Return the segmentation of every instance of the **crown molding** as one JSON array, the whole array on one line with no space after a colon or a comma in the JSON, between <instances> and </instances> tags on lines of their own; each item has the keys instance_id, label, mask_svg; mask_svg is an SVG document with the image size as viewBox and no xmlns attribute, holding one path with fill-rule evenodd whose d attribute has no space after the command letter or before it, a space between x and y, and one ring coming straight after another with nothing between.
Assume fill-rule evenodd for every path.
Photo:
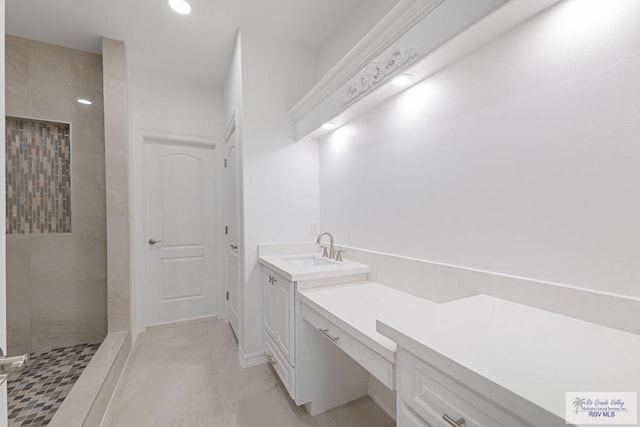
<instances>
[{"instance_id":1,"label":"crown molding","mask_svg":"<svg viewBox=\"0 0 640 427\"><path fill-rule=\"evenodd\" d=\"M331 94L346 84L355 75L392 45L398 39L414 26L438 7L444 0L400 0L398 4L368 33L311 89L289 110L289 114L293 120L297 122L328 98Z\"/></svg>"}]
</instances>

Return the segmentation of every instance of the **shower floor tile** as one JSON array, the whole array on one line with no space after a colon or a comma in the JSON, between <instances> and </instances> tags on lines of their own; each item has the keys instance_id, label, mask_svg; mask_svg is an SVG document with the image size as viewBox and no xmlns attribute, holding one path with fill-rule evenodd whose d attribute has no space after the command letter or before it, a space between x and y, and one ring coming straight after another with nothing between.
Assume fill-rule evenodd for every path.
<instances>
[{"instance_id":1,"label":"shower floor tile","mask_svg":"<svg viewBox=\"0 0 640 427\"><path fill-rule=\"evenodd\" d=\"M100 344L82 344L73 346L54 349L38 355L33 355L29 364L23 371L10 375L8 382L8 415L9 427L38 427L47 425L95 353Z\"/></svg>"}]
</instances>

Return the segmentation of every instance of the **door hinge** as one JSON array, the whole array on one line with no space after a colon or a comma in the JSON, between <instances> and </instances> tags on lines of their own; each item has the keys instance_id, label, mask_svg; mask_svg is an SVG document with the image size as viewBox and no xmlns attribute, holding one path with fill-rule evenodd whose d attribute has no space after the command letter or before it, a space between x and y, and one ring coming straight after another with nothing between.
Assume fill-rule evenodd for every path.
<instances>
[{"instance_id":1,"label":"door hinge","mask_svg":"<svg viewBox=\"0 0 640 427\"><path fill-rule=\"evenodd\" d=\"M226 299L228 302L229 298L229 293L227 290L226 295Z\"/></svg>"},{"instance_id":2,"label":"door hinge","mask_svg":"<svg viewBox=\"0 0 640 427\"><path fill-rule=\"evenodd\" d=\"M227 168L227 160L225 157L224 162L224 167Z\"/></svg>"},{"instance_id":3,"label":"door hinge","mask_svg":"<svg viewBox=\"0 0 640 427\"><path fill-rule=\"evenodd\" d=\"M228 226L225 226L225 235L228 235Z\"/></svg>"}]
</instances>

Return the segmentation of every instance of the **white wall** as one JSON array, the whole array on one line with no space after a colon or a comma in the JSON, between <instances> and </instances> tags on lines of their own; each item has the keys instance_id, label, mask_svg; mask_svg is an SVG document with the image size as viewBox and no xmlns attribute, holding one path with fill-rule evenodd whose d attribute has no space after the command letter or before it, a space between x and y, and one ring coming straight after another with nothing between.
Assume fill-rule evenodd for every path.
<instances>
[{"instance_id":1,"label":"white wall","mask_svg":"<svg viewBox=\"0 0 640 427\"><path fill-rule=\"evenodd\" d=\"M257 34L242 32L242 90L243 96L241 133L242 137L243 209L244 244L241 248L244 259L244 334L240 344L243 354L249 357L263 357L262 296L260 267L257 262L257 243L297 241L312 241L310 223L319 219L318 147L315 139L295 143L293 123L288 114L288 109L315 83L316 59L313 51Z\"/></svg>"},{"instance_id":2,"label":"white wall","mask_svg":"<svg viewBox=\"0 0 640 427\"><path fill-rule=\"evenodd\" d=\"M242 106L242 62L241 35L238 33L233 52L229 67L229 69L223 90L224 125L226 129L236 109L241 114Z\"/></svg>"},{"instance_id":3,"label":"white wall","mask_svg":"<svg viewBox=\"0 0 640 427\"><path fill-rule=\"evenodd\" d=\"M398 0L362 0L357 3L336 28L318 51L318 78L322 77L371 30L396 4Z\"/></svg>"},{"instance_id":4,"label":"white wall","mask_svg":"<svg viewBox=\"0 0 640 427\"><path fill-rule=\"evenodd\" d=\"M221 89L211 86L205 86L176 78L172 76L167 76L136 68L132 68L130 73L132 122L134 128L186 136L198 137L214 139L222 137L224 128L223 119L223 98Z\"/></svg>"},{"instance_id":5,"label":"white wall","mask_svg":"<svg viewBox=\"0 0 640 427\"><path fill-rule=\"evenodd\" d=\"M130 116L131 192L132 190L131 204L133 212L133 230L132 295L133 299L132 314L133 321L132 332L134 337L146 327L146 301L144 268L147 238L144 226L144 161L145 153L143 136L148 135L186 138L191 140L221 142L223 137L224 129L223 97L221 89L194 83L140 68L134 62L129 71L129 96ZM221 182L217 182L217 202L220 207L223 199L219 196L222 190ZM216 267L219 281L223 281L222 265ZM222 150L216 150L218 166L222 161ZM218 174L218 181L222 179L221 169ZM220 241L222 235L215 238Z\"/></svg>"},{"instance_id":6,"label":"white wall","mask_svg":"<svg viewBox=\"0 0 640 427\"><path fill-rule=\"evenodd\" d=\"M637 140L640 133L640 2L629 0L606 2L594 0L568 0L550 9L320 141L320 201L323 229L332 230L341 244L439 262L640 297L640 271L637 267L640 253L640 145Z\"/></svg>"}]
</instances>

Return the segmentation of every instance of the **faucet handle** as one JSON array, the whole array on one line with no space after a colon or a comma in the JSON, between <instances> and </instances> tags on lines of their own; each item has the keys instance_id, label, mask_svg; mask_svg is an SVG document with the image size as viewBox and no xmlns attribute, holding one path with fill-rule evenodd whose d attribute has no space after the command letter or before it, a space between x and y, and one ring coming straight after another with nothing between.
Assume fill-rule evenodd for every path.
<instances>
[{"instance_id":1,"label":"faucet handle","mask_svg":"<svg viewBox=\"0 0 640 427\"><path fill-rule=\"evenodd\" d=\"M343 249L336 249L335 252L335 260L338 261L343 261L342 254L346 251Z\"/></svg>"},{"instance_id":2,"label":"faucet handle","mask_svg":"<svg viewBox=\"0 0 640 427\"><path fill-rule=\"evenodd\" d=\"M322 257L327 258L329 257L327 249L327 246L321 245L321 247L323 250Z\"/></svg>"}]
</instances>

